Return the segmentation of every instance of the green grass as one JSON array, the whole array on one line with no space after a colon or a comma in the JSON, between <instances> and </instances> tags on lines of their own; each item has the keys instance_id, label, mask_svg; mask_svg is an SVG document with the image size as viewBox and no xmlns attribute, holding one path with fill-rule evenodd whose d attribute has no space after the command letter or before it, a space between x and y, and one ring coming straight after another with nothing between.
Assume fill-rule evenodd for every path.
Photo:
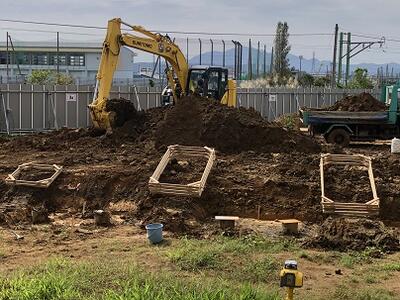
<instances>
[{"instance_id":1,"label":"green grass","mask_svg":"<svg viewBox=\"0 0 400 300\"><path fill-rule=\"evenodd\" d=\"M243 267L236 268L237 271L233 272L235 278L241 278L241 280L251 282L262 282L266 283L275 282L279 282L279 270L281 269L281 265L273 258L269 256L265 256L258 259L250 259L245 263Z\"/></svg>"},{"instance_id":2,"label":"green grass","mask_svg":"<svg viewBox=\"0 0 400 300\"><path fill-rule=\"evenodd\" d=\"M388 263L383 265L382 268L383 270L388 271L395 271L400 272L400 263L396 262L392 262L394 263Z\"/></svg>"},{"instance_id":3,"label":"green grass","mask_svg":"<svg viewBox=\"0 0 400 300\"><path fill-rule=\"evenodd\" d=\"M400 269L397 255L384 260L374 259L374 250L346 253L302 250L294 239L270 239L254 236L239 238L217 237L206 240L186 239L174 239L160 246L152 246L145 242L136 244L127 254L124 250L127 246L122 243L103 244L104 250L89 260L81 260L56 258L50 259L47 263L0 277L0 300L84 300L154 300L269 300L282 299L285 290L279 288L279 272L285 259L298 258L333 268L345 264L354 270L344 270L345 275L340 277L340 282L330 285L324 292L307 289L309 276L321 276L321 269L312 274L307 268L308 263L301 261L299 270L305 272L305 287L295 291L295 299L305 299L378 300L393 300L397 297L382 287L384 282L394 277Z\"/></svg>"},{"instance_id":4,"label":"green grass","mask_svg":"<svg viewBox=\"0 0 400 300\"><path fill-rule=\"evenodd\" d=\"M237 239L224 237L219 237L212 241L208 240L195 240L184 238L180 240L176 247L167 251L166 254L170 261L182 270L195 272L207 270L217 270L219 269L243 272L244 278L248 278L250 281L254 281L261 277L258 273L266 272L266 276L272 271L277 273L279 270L279 265L275 260L270 257L270 254L279 253L287 251L294 251L298 249L298 245L292 240L288 239L276 240L271 241L260 237L251 236ZM234 262L243 260L245 258L244 266L239 266ZM250 275L251 272L255 273Z\"/></svg>"},{"instance_id":5,"label":"green grass","mask_svg":"<svg viewBox=\"0 0 400 300\"><path fill-rule=\"evenodd\" d=\"M336 289L334 293L329 299L336 300L338 299L343 300L393 300L397 299L394 294L382 289L373 289L369 288L363 289L356 289L346 286L341 286Z\"/></svg>"},{"instance_id":6,"label":"green grass","mask_svg":"<svg viewBox=\"0 0 400 300\"><path fill-rule=\"evenodd\" d=\"M262 299L275 300L280 298L277 290L267 291L244 284L233 286L219 279L198 281L185 278L176 277L168 272L161 274L150 274L133 265L115 261L108 261L92 263L83 263L75 264L68 260L54 259L43 266L8 277L0 278L0 300L78 300L82 299L121 300L145 300L149 299L156 300L172 299L181 300L254 300Z\"/></svg>"},{"instance_id":7,"label":"green grass","mask_svg":"<svg viewBox=\"0 0 400 300\"><path fill-rule=\"evenodd\" d=\"M348 268L353 268L357 265L367 264L368 263L372 263L375 257L383 257L383 253L378 249L374 248L368 248L363 251L359 252L350 252L343 255L342 256L340 260L341 265Z\"/></svg>"},{"instance_id":8,"label":"green grass","mask_svg":"<svg viewBox=\"0 0 400 300\"><path fill-rule=\"evenodd\" d=\"M336 252L328 253L309 253L311 252L305 250L301 250L298 254L298 258L304 259L308 261L316 263L320 265L326 264L330 264L334 263L339 259L341 259L341 254Z\"/></svg>"}]
</instances>

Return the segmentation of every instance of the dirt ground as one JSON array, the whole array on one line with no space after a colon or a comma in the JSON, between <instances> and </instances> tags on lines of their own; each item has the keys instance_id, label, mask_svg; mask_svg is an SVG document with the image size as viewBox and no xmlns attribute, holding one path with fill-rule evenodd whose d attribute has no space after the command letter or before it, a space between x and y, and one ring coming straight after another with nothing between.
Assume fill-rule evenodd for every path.
<instances>
[{"instance_id":1,"label":"dirt ground","mask_svg":"<svg viewBox=\"0 0 400 300\"><path fill-rule=\"evenodd\" d=\"M319 165L320 153L334 150L300 133L287 131L262 119L254 110L228 108L215 103L189 99L174 107L153 109L145 113L130 112L138 117L126 123L111 135L100 135L92 130L72 130L64 129L50 133L0 138L0 175L3 179L20 164L31 161L65 166L63 172L48 189L39 189L9 186L0 180L0 222L4 228L13 229L30 224L32 209L44 208L50 213L65 213L83 221L92 219L94 209L105 209L119 215L124 224L136 224L140 226L150 222L163 222L167 230L179 235L186 234L203 237L213 230L213 219L215 215L236 215L242 217L259 217L264 220L291 218L321 224L326 218L321 211ZM217 151L217 159L209 177L205 190L201 198L155 195L150 195L147 186L149 178L157 166L167 146L176 143L214 147ZM378 194L381 200L380 219L390 225L400 221L399 207L400 157L390 154L390 146L366 146L348 149L347 153L362 153L372 156ZM353 195L351 201L358 202L370 196L366 190L364 177L347 169L344 183L339 179L337 170L327 176L330 188L340 196L343 186ZM205 162L173 161L161 178L170 183L187 183L199 177Z\"/></svg>"}]
</instances>

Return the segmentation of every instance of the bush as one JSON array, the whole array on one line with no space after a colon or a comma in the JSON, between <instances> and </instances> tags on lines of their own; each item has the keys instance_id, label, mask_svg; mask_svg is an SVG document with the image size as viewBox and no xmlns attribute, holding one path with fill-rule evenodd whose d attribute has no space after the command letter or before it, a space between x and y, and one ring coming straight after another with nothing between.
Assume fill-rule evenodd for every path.
<instances>
[{"instance_id":1,"label":"bush","mask_svg":"<svg viewBox=\"0 0 400 300\"><path fill-rule=\"evenodd\" d=\"M71 75L63 73L58 73L52 70L33 70L31 74L29 76L27 82L33 84L56 84L65 85L74 83L74 79Z\"/></svg>"}]
</instances>

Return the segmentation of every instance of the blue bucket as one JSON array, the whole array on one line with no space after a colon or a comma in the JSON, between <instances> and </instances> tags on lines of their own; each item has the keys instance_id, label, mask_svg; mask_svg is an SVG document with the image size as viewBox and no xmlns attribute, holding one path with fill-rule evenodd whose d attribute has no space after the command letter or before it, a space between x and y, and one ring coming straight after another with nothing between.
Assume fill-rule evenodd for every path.
<instances>
[{"instance_id":1,"label":"blue bucket","mask_svg":"<svg viewBox=\"0 0 400 300\"><path fill-rule=\"evenodd\" d=\"M147 231L147 236L149 240L152 244L156 244L161 242L163 239L162 231L163 227L163 224L157 223L153 224L149 224L145 226L145 227Z\"/></svg>"}]
</instances>

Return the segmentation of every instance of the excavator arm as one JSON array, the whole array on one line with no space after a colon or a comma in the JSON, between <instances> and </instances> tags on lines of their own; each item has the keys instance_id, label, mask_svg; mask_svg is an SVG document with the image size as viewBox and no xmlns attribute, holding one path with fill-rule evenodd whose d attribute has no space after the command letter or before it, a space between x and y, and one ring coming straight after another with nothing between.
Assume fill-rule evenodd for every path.
<instances>
[{"instance_id":1,"label":"excavator arm","mask_svg":"<svg viewBox=\"0 0 400 300\"><path fill-rule=\"evenodd\" d=\"M98 69L96 85L93 101L89 106L90 112L94 127L111 131L114 124L114 117L113 113L106 110L106 106L110 93L113 80L113 76L117 66L121 47L125 46L137 49L163 57L171 66L167 71L167 78L170 86L173 92L173 96L175 101L182 95L186 94L186 86L189 67L185 57L179 48L168 36L150 32L139 26L132 26L124 22L118 18L108 21L107 33L103 46L99 69ZM127 33L121 33L121 24L128 26L134 31L140 33L146 37L137 36Z\"/></svg>"}]
</instances>

